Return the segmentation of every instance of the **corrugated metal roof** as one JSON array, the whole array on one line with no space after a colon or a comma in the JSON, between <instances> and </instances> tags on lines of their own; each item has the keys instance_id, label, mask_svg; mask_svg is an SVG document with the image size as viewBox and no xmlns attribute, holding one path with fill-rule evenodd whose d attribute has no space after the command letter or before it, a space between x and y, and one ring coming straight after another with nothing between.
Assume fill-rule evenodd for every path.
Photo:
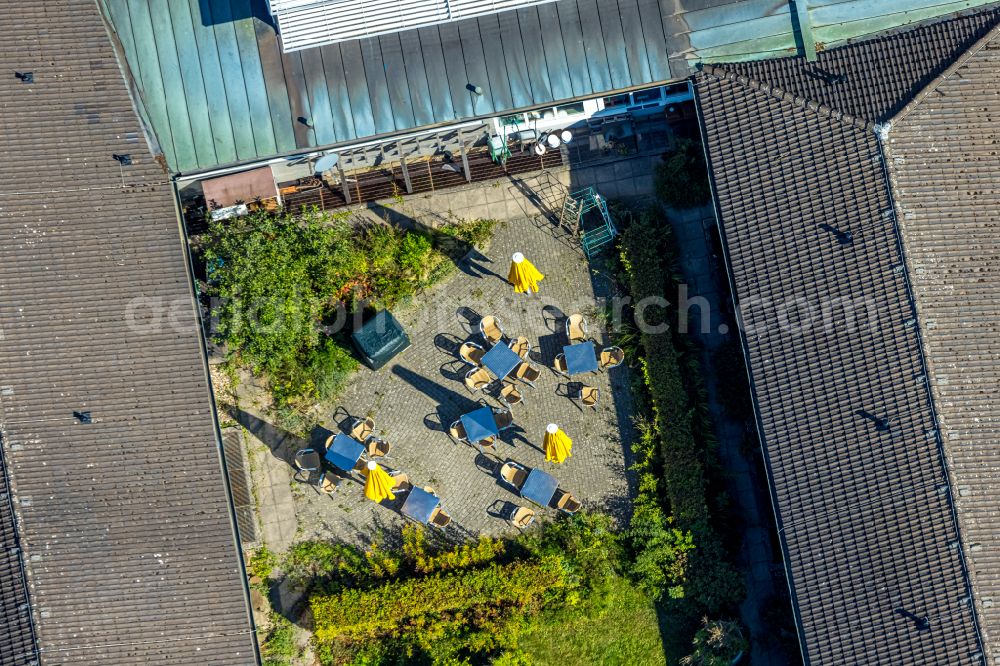
<instances>
[{"instance_id":1,"label":"corrugated metal roof","mask_svg":"<svg viewBox=\"0 0 1000 666\"><path fill-rule=\"evenodd\" d=\"M247 598L222 467L193 295L171 187L164 172L149 153L95 1L66 0L55 7L45 3L5 3L0 36L0 150L0 376L5 389L0 400L0 414L27 566L30 599L44 664L254 664L255 650ZM11 72L33 72L33 83L22 83ZM132 165L122 166L111 155L131 154Z\"/></svg>"},{"instance_id":2,"label":"corrugated metal roof","mask_svg":"<svg viewBox=\"0 0 1000 666\"><path fill-rule=\"evenodd\" d=\"M899 107L919 82L929 81L1000 20L1000 12L991 12L818 54L818 67L835 78L815 87L811 66L796 58L752 65L708 66L698 80L697 91L733 283L746 328L745 339L774 499L807 663L976 664L984 663L949 487L910 294L874 124Z\"/></svg>"},{"instance_id":3,"label":"corrugated metal roof","mask_svg":"<svg viewBox=\"0 0 1000 666\"><path fill-rule=\"evenodd\" d=\"M448 123L688 77L692 62L764 58L795 53L797 35L786 0L561 0L485 16L283 53L265 0L99 0L112 24L146 118L172 171L191 172ZM986 0L883 0L810 0L808 5L813 37L820 46L984 4ZM466 87L481 86L484 95L476 97ZM311 119L312 129L298 119Z\"/></svg>"},{"instance_id":4,"label":"corrugated metal roof","mask_svg":"<svg viewBox=\"0 0 1000 666\"><path fill-rule=\"evenodd\" d=\"M1000 28L995 29L920 95L918 99L894 119L885 144L892 185L917 304L939 420L957 496L956 501L991 663L1000 663L1000 515L1000 311L1000 103Z\"/></svg>"},{"instance_id":5,"label":"corrugated metal roof","mask_svg":"<svg viewBox=\"0 0 1000 666\"><path fill-rule=\"evenodd\" d=\"M283 54L263 0L164 0L159 2L104 0L147 116L171 169L185 172L422 127L668 80L679 74L671 73L662 19L672 11L670 0L566 0L470 19ZM482 87L481 97L470 92L469 85ZM298 119L311 119L313 130Z\"/></svg>"}]
</instances>

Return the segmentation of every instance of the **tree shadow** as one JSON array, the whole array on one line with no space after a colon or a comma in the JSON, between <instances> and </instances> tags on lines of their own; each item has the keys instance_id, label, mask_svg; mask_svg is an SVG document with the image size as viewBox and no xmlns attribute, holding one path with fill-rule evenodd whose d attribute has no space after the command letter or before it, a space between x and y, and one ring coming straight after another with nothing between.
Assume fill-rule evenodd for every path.
<instances>
[{"instance_id":1,"label":"tree shadow","mask_svg":"<svg viewBox=\"0 0 1000 666\"><path fill-rule=\"evenodd\" d=\"M492 264L494 261L474 247L461 259L455 262L459 270L471 277L477 278L494 277L506 282L507 278L490 269L486 264Z\"/></svg>"},{"instance_id":2,"label":"tree shadow","mask_svg":"<svg viewBox=\"0 0 1000 666\"><path fill-rule=\"evenodd\" d=\"M296 469L294 462L295 453L304 448L310 448L311 442L300 437L250 413L233 406L226 406L225 408L228 414L258 440L267 446L273 456L289 465L292 469ZM318 449L322 452L326 449Z\"/></svg>"}]
</instances>

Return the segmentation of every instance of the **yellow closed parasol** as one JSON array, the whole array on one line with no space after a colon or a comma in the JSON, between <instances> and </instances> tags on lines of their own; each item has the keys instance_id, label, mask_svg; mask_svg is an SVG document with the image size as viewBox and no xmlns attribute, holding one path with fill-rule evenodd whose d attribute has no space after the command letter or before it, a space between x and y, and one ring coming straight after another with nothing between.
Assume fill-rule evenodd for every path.
<instances>
[{"instance_id":1,"label":"yellow closed parasol","mask_svg":"<svg viewBox=\"0 0 1000 666\"><path fill-rule=\"evenodd\" d=\"M369 461L366 467L362 472L366 478L364 489L364 493L367 498L377 503L387 499L395 499L395 495L392 493L393 481L389 474L376 463L373 461Z\"/></svg>"},{"instance_id":2,"label":"yellow closed parasol","mask_svg":"<svg viewBox=\"0 0 1000 666\"><path fill-rule=\"evenodd\" d=\"M515 293L526 293L530 291L539 292L538 283L545 277L524 256L522 253L518 252L512 256L512 263L507 280L514 286Z\"/></svg>"},{"instance_id":3,"label":"yellow closed parasol","mask_svg":"<svg viewBox=\"0 0 1000 666\"><path fill-rule=\"evenodd\" d=\"M544 440L544 447L547 461L551 461L557 463L561 463L571 455L572 441L556 424L549 424L546 429Z\"/></svg>"}]
</instances>

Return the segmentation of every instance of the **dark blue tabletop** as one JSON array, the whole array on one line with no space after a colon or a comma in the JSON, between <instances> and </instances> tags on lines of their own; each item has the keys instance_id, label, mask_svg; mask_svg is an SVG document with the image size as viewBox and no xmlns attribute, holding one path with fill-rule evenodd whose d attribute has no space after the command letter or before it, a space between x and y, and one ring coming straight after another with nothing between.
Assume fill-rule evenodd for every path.
<instances>
[{"instance_id":1,"label":"dark blue tabletop","mask_svg":"<svg viewBox=\"0 0 1000 666\"><path fill-rule=\"evenodd\" d=\"M460 419L465 429L467 438L472 443L478 442L499 434L499 430L496 424L493 411L490 407L483 407L461 416Z\"/></svg>"},{"instance_id":2,"label":"dark blue tabletop","mask_svg":"<svg viewBox=\"0 0 1000 666\"><path fill-rule=\"evenodd\" d=\"M440 499L435 495L430 493L419 487L413 487L410 491L401 509L402 513L421 523L425 524L429 522L434 511L440 505Z\"/></svg>"},{"instance_id":3,"label":"dark blue tabletop","mask_svg":"<svg viewBox=\"0 0 1000 666\"><path fill-rule=\"evenodd\" d=\"M536 468L531 470L520 492L521 496L542 506L547 506L551 500L558 486L558 481L548 473Z\"/></svg>"},{"instance_id":4,"label":"dark blue tabletop","mask_svg":"<svg viewBox=\"0 0 1000 666\"><path fill-rule=\"evenodd\" d=\"M499 379L503 379L509 374L519 365L522 360L517 353L504 344L496 344L483 355L482 362L485 367Z\"/></svg>"},{"instance_id":5,"label":"dark blue tabletop","mask_svg":"<svg viewBox=\"0 0 1000 666\"><path fill-rule=\"evenodd\" d=\"M365 449L364 445L352 438L342 433L337 433L328 448L325 457L328 462L340 469L347 472L351 472L355 466Z\"/></svg>"},{"instance_id":6,"label":"dark blue tabletop","mask_svg":"<svg viewBox=\"0 0 1000 666\"><path fill-rule=\"evenodd\" d=\"M568 374L572 375L590 372L596 372L598 369L598 364L594 342L589 340L584 342L571 345L564 346L563 351L565 358Z\"/></svg>"}]
</instances>

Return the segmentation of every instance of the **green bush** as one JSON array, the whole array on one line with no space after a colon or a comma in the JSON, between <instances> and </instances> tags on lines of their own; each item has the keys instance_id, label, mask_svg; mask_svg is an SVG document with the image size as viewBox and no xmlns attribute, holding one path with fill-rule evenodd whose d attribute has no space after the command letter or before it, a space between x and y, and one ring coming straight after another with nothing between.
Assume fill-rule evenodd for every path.
<instances>
[{"instance_id":1,"label":"green bush","mask_svg":"<svg viewBox=\"0 0 1000 666\"><path fill-rule=\"evenodd\" d=\"M559 595L569 585L560 556L548 556L536 561L520 561L505 565L493 563L485 567L396 580L368 589L345 589L334 595L314 595L310 601L314 622L315 640L327 655L368 650L373 643L381 642L406 663L430 663L443 664L466 663L473 656L477 663L486 663L488 656L514 644L528 616L537 613L547 600Z\"/></svg>"},{"instance_id":2,"label":"green bush","mask_svg":"<svg viewBox=\"0 0 1000 666\"><path fill-rule=\"evenodd\" d=\"M261 643L261 654L263 666L297 666L301 663L302 651L297 644L295 627L285 618L277 613L270 613L271 627Z\"/></svg>"},{"instance_id":3,"label":"green bush","mask_svg":"<svg viewBox=\"0 0 1000 666\"><path fill-rule=\"evenodd\" d=\"M686 139L678 141L673 150L663 155L662 160L656 167L654 175L654 186L658 197L662 202L671 207L681 209L696 207L708 203L710 196L708 176L701 145Z\"/></svg>"},{"instance_id":4,"label":"green bush","mask_svg":"<svg viewBox=\"0 0 1000 666\"><path fill-rule=\"evenodd\" d=\"M633 515L626 534L631 547L632 557L630 573L639 588L652 598L658 599L665 595L670 598L677 599L684 597L684 585L687 575L689 552L695 548L691 531L685 532L673 526L674 519L666 514L661 504L660 478L657 462L657 439L655 429L649 424L641 422L638 426L640 437L633 447L637 460L633 467L639 478L637 497L633 504Z\"/></svg>"},{"instance_id":5,"label":"green bush","mask_svg":"<svg viewBox=\"0 0 1000 666\"><path fill-rule=\"evenodd\" d=\"M277 556L272 553L266 546L261 546L247 559L247 571L250 576L260 578L263 582L270 578L272 572L278 561Z\"/></svg>"},{"instance_id":6,"label":"green bush","mask_svg":"<svg viewBox=\"0 0 1000 666\"><path fill-rule=\"evenodd\" d=\"M370 571L366 555L350 545L321 541L303 541L293 545L285 556L282 563L282 567L289 581L296 585L309 587L318 586L324 589L338 589L344 585L354 585L370 580Z\"/></svg>"},{"instance_id":7,"label":"green bush","mask_svg":"<svg viewBox=\"0 0 1000 666\"><path fill-rule=\"evenodd\" d=\"M733 621L723 620L710 621L703 617L703 626L696 634L693 640L694 651L680 660L681 666L729 666L736 657L748 648L748 644L742 633L739 624Z\"/></svg>"},{"instance_id":8,"label":"green bush","mask_svg":"<svg viewBox=\"0 0 1000 666\"><path fill-rule=\"evenodd\" d=\"M669 311L648 309L645 314L648 326L664 328L662 333L641 333L643 356L640 366L653 411L653 421L659 444L663 473L663 487L676 527L693 538L694 550L686 549L686 574L684 588L685 596L712 614L736 606L743 595L742 582L738 574L728 562L720 540L712 525L707 497L708 489L705 467L712 441L702 408L703 396L686 384L682 372L682 360L668 323ZM634 302L651 297L661 297L669 291L671 278L664 268L669 265L670 253L664 242L665 228L653 213L646 211L625 230L621 239L622 260ZM649 563L644 563L643 570L650 571ZM663 563L674 565L669 557ZM686 537L679 544L686 544Z\"/></svg>"},{"instance_id":9,"label":"green bush","mask_svg":"<svg viewBox=\"0 0 1000 666\"><path fill-rule=\"evenodd\" d=\"M403 557L417 573L425 574L448 571L476 566L491 562L504 553L504 542L483 535L475 542L462 544L448 550L434 552L429 548L425 531L421 526L408 525L403 528Z\"/></svg>"},{"instance_id":10,"label":"green bush","mask_svg":"<svg viewBox=\"0 0 1000 666\"><path fill-rule=\"evenodd\" d=\"M393 307L446 276L463 249L488 240L495 222L483 219L467 224L452 224L439 231L405 230L382 222L356 228L344 213L331 214L312 209L299 214L258 212L238 219L211 221L204 242L203 257L208 268L210 295L214 297L215 341L228 347L231 362L268 377L276 407L293 422L316 400L328 400L335 396L358 365L349 352L348 342L321 335L321 325L342 310L353 311L363 307Z\"/></svg>"}]
</instances>

